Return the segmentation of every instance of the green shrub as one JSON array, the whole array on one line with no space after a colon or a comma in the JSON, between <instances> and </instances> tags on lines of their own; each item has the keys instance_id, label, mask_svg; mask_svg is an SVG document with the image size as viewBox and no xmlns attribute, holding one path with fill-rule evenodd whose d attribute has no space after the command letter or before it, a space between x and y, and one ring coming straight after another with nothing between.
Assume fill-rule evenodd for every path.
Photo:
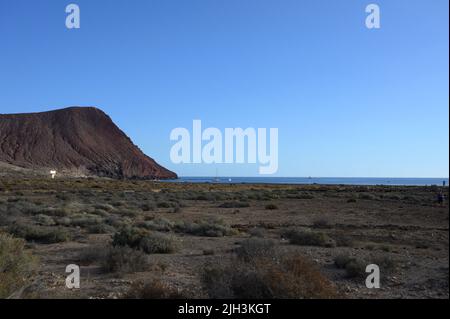
<instances>
[{"instance_id":1,"label":"green shrub","mask_svg":"<svg viewBox=\"0 0 450 319\"><path fill-rule=\"evenodd\" d=\"M99 256L102 257L100 262L103 272L124 273L131 273L135 272L146 271L149 265L148 263L147 256L143 252L124 246L126 247L112 247L107 250L104 256Z\"/></svg>"},{"instance_id":2,"label":"green shrub","mask_svg":"<svg viewBox=\"0 0 450 319\"><path fill-rule=\"evenodd\" d=\"M115 228L107 224L102 223L102 224L91 225L87 227L87 229L88 233L93 234L104 234L111 233L115 231Z\"/></svg>"},{"instance_id":3,"label":"green shrub","mask_svg":"<svg viewBox=\"0 0 450 319\"><path fill-rule=\"evenodd\" d=\"M70 215L71 211L67 208L47 208L39 211L39 213L44 214L50 216L58 217L62 217Z\"/></svg>"},{"instance_id":4,"label":"green shrub","mask_svg":"<svg viewBox=\"0 0 450 319\"><path fill-rule=\"evenodd\" d=\"M55 220L51 217L47 215L41 214L37 215L36 214L35 218L34 218L39 225L48 226L52 226L56 224Z\"/></svg>"},{"instance_id":5,"label":"green shrub","mask_svg":"<svg viewBox=\"0 0 450 319\"><path fill-rule=\"evenodd\" d=\"M154 280L147 282L134 282L127 292L124 297L127 299L186 299L187 297L181 292L165 284L159 280Z\"/></svg>"},{"instance_id":6,"label":"green shrub","mask_svg":"<svg viewBox=\"0 0 450 319\"><path fill-rule=\"evenodd\" d=\"M219 205L219 208L243 208L250 207L250 205L248 202L238 201L232 201L230 202L226 202Z\"/></svg>"},{"instance_id":7,"label":"green shrub","mask_svg":"<svg viewBox=\"0 0 450 319\"><path fill-rule=\"evenodd\" d=\"M97 209L102 210L108 212L113 212L115 209L115 207L109 204L98 204L94 205L94 208Z\"/></svg>"},{"instance_id":8,"label":"green shrub","mask_svg":"<svg viewBox=\"0 0 450 319\"><path fill-rule=\"evenodd\" d=\"M311 246L330 247L334 247L335 245L334 241L330 238L324 233L319 232L305 231L293 229L284 233L284 237L288 239L291 244L305 246Z\"/></svg>"},{"instance_id":9,"label":"green shrub","mask_svg":"<svg viewBox=\"0 0 450 319\"><path fill-rule=\"evenodd\" d=\"M360 195L359 193L359 197L360 199L369 200L374 200L377 198L373 195L368 193L361 193Z\"/></svg>"},{"instance_id":10,"label":"green shrub","mask_svg":"<svg viewBox=\"0 0 450 319\"><path fill-rule=\"evenodd\" d=\"M158 202L157 205L158 208L169 208L173 207L172 203L168 202Z\"/></svg>"},{"instance_id":11,"label":"green shrub","mask_svg":"<svg viewBox=\"0 0 450 319\"><path fill-rule=\"evenodd\" d=\"M227 225L221 220L212 218L196 222L180 222L176 223L174 227L176 231L189 234L198 236L211 237L219 237L235 235L238 232Z\"/></svg>"},{"instance_id":12,"label":"green shrub","mask_svg":"<svg viewBox=\"0 0 450 319\"><path fill-rule=\"evenodd\" d=\"M112 203L112 207L113 205L116 209L116 207L121 207L125 205L125 202L123 201L116 201Z\"/></svg>"},{"instance_id":13,"label":"green shrub","mask_svg":"<svg viewBox=\"0 0 450 319\"><path fill-rule=\"evenodd\" d=\"M336 234L332 236L335 242L337 247L353 247L355 246L355 242L350 236L342 234Z\"/></svg>"},{"instance_id":14,"label":"green shrub","mask_svg":"<svg viewBox=\"0 0 450 319\"><path fill-rule=\"evenodd\" d=\"M146 254L165 254L172 253L178 250L178 243L174 237L165 235L160 233L152 233L142 238L139 244L139 248L143 250Z\"/></svg>"},{"instance_id":15,"label":"green shrub","mask_svg":"<svg viewBox=\"0 0 450 319\"><path fill-rule=\"evenodd\" d=\"M367 264L360 260L356 259L348 262L345 266L346 273L348 278L365 278L367 274L365 272Z\"/></svg>"},{"instance_id":16,"label":"green shrub","mask_svg":"<svg viewBox=\"0 0 450 319\"><path fill-rule=\"evenodd\" d=\"M212 249L204 249L203 251L203 255L206 256L210 256L215 254L215 251Z\"/></svg>"},{"instance_id":17,"label":"green shrub","mask_svg":"<svg viewBox=\"0 0 450 319\"><path fill-rule=\"evenodd\" d=\"M154 211L156 207L155 206L153 203L145 203L143 204L142 204L140 208L145 212L152 211Z\"/></svg>"},{"instance_id":18,"label":"green shrub","mask_svg":"<svg viewBox=\"0 0 450 319\"><path fill-rule=\"evenodd\" d=\"M142 222L137 225L141 227L151 230L160 231L169 231L174 227L174 223L166 218L158 217L152 220Z\"/></svg>"},{"instance_id":19,"label":"green shrub","mask_svg":"<svg viewBox=\"0 0 450 319\"><path fill-rule=\"evenodd\" d=\"M365 278L367 275L366 271L366 266L370 264L374 264L378 265L383 273L389 273L395 268L395 264L394 260L386 256L380 257L371 257L366 260L361 259L353 257L346 255L339 255L334 259L335 267L346 270L346 274L348 278Z\"/></svg>"},{"instance_id":20,"label":"green shrub","mask_svg":"<svg viewBox=\"0 0 450 319\"><path fill-rule=\"evenodd\" d=\"M62 201L66 201L70 200L70 196L68 194L60 193L61 194L57 194L56 197L58 199Z\"/></svg>"},{"instance_id":21,"label":"green shrub","mask_svg":"<svg viewBox=\"0 0 450 319\"><path fill-rule=\"evenodd\" d=\"M331 282L318 271L310 262L300 255L284 254L276 254L273 256L262 256L251 252L249 256L257 256L257 257L240 259L222 260L218 263L213 264L206 266L201 274L201 280L204 288L210 298L217 299L273 299L332 298L336 296L336 292Z\"/></svg>"},{"instance_id":22,"label":"green shrub","mask_svg":"<svg viewBox=\"0 0 450 319\"><path fill-rule=\"evenodd\" d=\"M274 256L276 252L275 249L275 244L273 240L267 239L252 238L246 240L242 242L240 247L235 250L237 257L246 261L252 260L256 258L263 258L261 257L269 258Z\"/></svg>"},{"instance_id":23,"label":"green shrub","mask_svg":"<svg viewBox=\"0 0 450 319\"><path fill-rule=\"evenodd\" d=\"M121 208L117 210L116 214L120 216L130 217L132 218L137 216L138 212L134 210L131 209Z\"/></svg>"},{"instance_id":24,"label":"green shrub","mask_svg":"<svg viewBox=\"0 0 450 319\"><path fill-rule=\"evenodd\" d=\"M127 246L136 249L141 250L148 254L159 253L171 253L177 250L178 246L176 240L172 237L166 236L160 233L149 233L146 231L136 228L129 227L125 228L114 234L112 242L113 246Z\"/></svg>"},{"instance_id":25,"label":"green shrub","mask_svg":"<svg viewBox=\"0 0 450 319\"><path fill-rule=\"evenodd\" d=\"M82 265L89 265L95 262L102 262L106 256L110 248L110 247L103 246L99 245L93 245L95 246L90 246L86 248L85 248L79 253L77 261L78 262Z\"/></svg>"},{"instance_id":26,"label":"green shrub","mask_svg":"<svg viewBox=\"0 0 450 319\"><path fill-rule=\"evenodd\" d=\"M103 218L97 215L92 214L88 214L84 213L86 214L77 214L71 217L71 225L73 226L86 227L96 225L103 223Z\"/></svg>"},{"instance_id":27,"label":"green shrub","mask_svg":"<svg viewBox=\"0 0 450 319\"><path fill-rule=\"evenodd\" d=\"M277 210L278 208L278 206L274 204L269 204L265 206L265 209L268 210Z\"/></svg>"},{"instance_id":28,"label":"green shrub","mask_svg":"<svg viewBox=\"0 0 450 319\"><path fill-rule=\"evenodd\" d=\"M128 219L124 218L122 218L112 215L114 216L110 216L105 219L105 223L112 226L116 228L124 227L127 223Z\"/></svg>"},{"instance_id":29,"label":"green shrub","mask_svg":"<svg viewBox=\"0 0 450 319\"><path fill-rule=\"evenodd\" d=\"M388 256L383 256L381 257L377 257L371 258L371 263L378 265L383 273L389 273L395 269L396 265L396 264L395 260Z\"/></svg>"},{"instance_id":30,"label":"green shrub","mask_svg":"<svg viewBox=\"0 0 450 319\"><path fill-rule=\"evenodd\" d=\"M318 218L313 221L313 227L316 228L330 228L330 225L328 224L328 220L327 220L324 218Z\"/></svg>"},{"instance_id":31,"label":"green shrub","mask_svg":"<svg viewBox=\"0 0 450 319\"><path fill-rule=\"evenodd\" d=\"M249 233L251 237L263 238L265 236L265 232L263 228L257 227L255 227L251 229L247 232Z\"/></svg>"},{"instance_id":32,"label":"green shrub","mask_svg":"<svg viewBox=\"0 0 450 319\"><path fill-rule=\"evenodd\" d=\"M7 298L16 291L24 286L27 282L31 275L35 265L35 259L25 250L24 246L25 244L23 240L13 238L9 235L0 233L0 299Z\"/></svg>"},{"instance_id":33,"label":"green shrub","mask_svg":"<svg viewBox=\"0 0 450 319\"><path fill-rule=\"evenodd\" d=\"M9 228L9 232L13 235L20 238L24 238L25 240L45 244L51 244L55 243L64 242L70 239L69 233L60 227L53 227L51 228L38 226L15 224Z\"/></svg>"},{"instance_id":34,"label":"green shrub","mask_svg":"<svg viewBox=\"0 0 450 319\"><path fill-rule=\"evenodd\" d=\"M356 260L355 258L348 255L339 255L334 258L334 263L337 268L341 269L345 269L345 268L347 265L349 263Z\"/></svg>"},{"instance_id":35,"label":"green shrub","mask_svg":"<svg viewBox=\"0 0 450 319\"><path fill-rule=\"evenodd\" d=\"M182 212L181 206L177 205L172 209L172 213L174 213L174 214Z\"/></svg>"},{"instance_id":36,"label":"green shrub","mask_svg":"<svg viewBox=\"0 0 450 319\"><path fill-rule=\"evenodd\" d=\"M140 242L144 236L148 233L140 229L132 227L125 227L120 230L113 235L113 239L112 244L114 246L127 246L133 248L139 248Z\"/></svg>"}]
</instances>

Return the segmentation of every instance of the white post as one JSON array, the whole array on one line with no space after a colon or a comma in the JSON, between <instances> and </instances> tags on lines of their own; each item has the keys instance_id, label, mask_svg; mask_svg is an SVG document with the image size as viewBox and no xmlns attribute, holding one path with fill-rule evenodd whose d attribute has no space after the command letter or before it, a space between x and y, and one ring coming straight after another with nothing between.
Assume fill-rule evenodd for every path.
<instances>
[{"instance_id":1,"label":"white post","mask_svg":"<svg viewBox=\"0 0 450 319\"><path fill-rule=\"evenodd\" d=\"M50 171L50 172L52 180L53 179L54 179L57 172L55 171L57 170L54 170Z\"/></svg>"}]
</instances>

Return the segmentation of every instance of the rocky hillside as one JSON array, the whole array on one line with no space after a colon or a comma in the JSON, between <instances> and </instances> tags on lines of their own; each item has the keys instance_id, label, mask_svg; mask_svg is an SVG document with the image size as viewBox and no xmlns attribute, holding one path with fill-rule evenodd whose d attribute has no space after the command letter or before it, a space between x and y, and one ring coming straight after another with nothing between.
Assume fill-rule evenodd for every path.
<instances>
[{"instance_id":1,"label":"rocky hillside","mask_svg":"<svg viewBox=\"0 0 450 319\"><path fill-rule=\"evenodd\" d=\"M39 113L0 115L0 162L28 169L39 170L55 169L59 171L84 173L97 176L116 178L139 179L157 179L177 178L176 174L159 165L151 158L145 155L113 122L110 117L100 110L92 107L73 107L64 109Z\"/></svg>"}]
</instances>

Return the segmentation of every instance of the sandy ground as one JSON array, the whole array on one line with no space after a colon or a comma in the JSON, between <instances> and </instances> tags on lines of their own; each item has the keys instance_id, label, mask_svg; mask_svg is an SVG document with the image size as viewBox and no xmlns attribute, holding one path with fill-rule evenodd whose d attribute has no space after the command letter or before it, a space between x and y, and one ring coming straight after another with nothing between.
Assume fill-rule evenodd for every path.
<instances>
[{"instance_id":1,"label":"sandy ground","mask_svg":"<svg viewBox=\"0 0 450 319\"><path fill-rule=\"evenodd\" d=\"M37 270L30 284L20 296L39 298L121 298L133 282L157 278L174 288L186 292L193 298L208 298L200 282L199 275L206 264L218 263L230 257L241 242L253 236L272 239L282 251L302 253L335 285L340 298L449 298L449 212L447 202L440 206L436 201L436 194L442 189L435 187L373 187L301 185L201 185L101 180L71 180L51 181L43 179L27 180L10 178L1 180L0 188L0 215L9 216L0 223L0 229L6 231L17 221L41 227L35 220L36 211L30 216L20 208L38 203L41 209L63 206L68 207L75 203L86 208L100 203L113 205L119 200L128 211L126 223L136 224L138 220L164 219L174 223L181 221L187 222L219 217L236 232L231 235L216 237L198 236L169 229L165 232L175 237L180 244L179 250L171 254L148 254L149 265L146 271L122 274L104 272L97 262L82 263L79 257L88 247L106 247L110 244L114 229L103 234L91 234L84 227L64 226L71 234L71 240L46 245L29 239L28 247L39 259ZM349 278L345 270L336 268L334 261L338 255L347 255L368 261L386 258L395 266L385 272L381 271L381 289L366 289L364 279ZM283 236L283 231L292 228L323 233L336 242L329 247L290 244ZM65 286L65 267L70 264L81 265L81 290L68 290ZM243 207L222 208L222 203L245 200ZM176 202L180 206L177 210L157 204L163 200ZM138 207L143 201L156 203L149 211ZM122 218L118 208L109 213Z\"/></svg>"}]
</instances>

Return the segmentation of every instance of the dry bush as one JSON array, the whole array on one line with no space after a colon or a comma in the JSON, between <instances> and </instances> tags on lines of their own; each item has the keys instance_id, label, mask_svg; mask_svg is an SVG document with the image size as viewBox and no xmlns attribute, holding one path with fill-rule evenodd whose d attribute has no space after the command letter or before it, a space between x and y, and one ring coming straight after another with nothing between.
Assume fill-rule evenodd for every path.
<instances>
[{"instance_id":1,"label":"dry bush","mask_svg":"<svg viewBox=\"0 0 450 319\"><path fill-rule=\"evenodd\" d=\"M160 233L152 233L142 238L139 244L139 248L143 250L146 254L167 254L176 252L179 248L179 244L175 237L167 235Z\"/></svg>"},{"instance_id":2,"label":"dry bush","mask_svg":"<svg viewBox=\"0 0 450 319\"><path fill-rule=\"evenodd\" d=\"M266 210L277 210L278 208L278 206L274 204L267 204L265 207Z\"/></svg>"},{"instance_id":3,"label":"dry bush","mask_svg":"<svg viewBox=\"0 0 450 319\"><path fill-rule=\"evenodd\" d=\"M266 239L255 238L251 238L242 242L240 247L235 250L236 254L238 258L246 261L250 261L256 258L269 258L276 254L276 248L274 240Z\"/></svg>"},{"instance_id":4,"label":"dry bush","mask_svg":"<svg viewBox=\"0 0 450 319\"><path fill-rule=\"evenodd\" d=\"M146 212L150 211L154 211L156 207L155 204L151 203L143 203L145 204L141 204L140 209L141 207L142 211Z\"/></svg>"},{"instance_id":5,"label":"dry bush","mask_svg":"<svg viewBox=\"0 0 450 319\"><path fill-rule=\"evenodd\" d=\"M210 218L195 222L186 222L184 221L176 223L174 228L176 231L197 236L212 237L219 237L236 235L237 231L226 224L223 220L215 218Z\"/></svg>"},{"instance_id":6,"label":"dry bush","mask_svg":"<svg viewBox=\"0 0 450 319\"><path fill-rule=\"evenodd\" d=\"M32 273L35 263L35 259L24 249L25 242L22 240L13 238L9 235L0 233L0 298L6 298L16 291L24 286Z\"/></svg>"},{"instance_id":7,"label":"dry bush","mask_svg":"<svg viewBox=\"0 0 450 319\"><path fill-rule=\"evenodd\" d=\"M137 224L137 226L151 230L167 232L171 230L174 226L173 222L165 218L161 217L158 217L151 220L144 221Z\"/></svg>"},{"instance_id":8,"label":"dry bush","mask_svg":"<svg viewBox=\"0 0 450 319\"><path fill-rule=\"evenodd\" d=\"M47 215L41 214L38 215L34 216L34 220L40 225L45 226L52 226L56 224L55 219Z\"/></svg>"},{"instance_id":9,"label":"dry bush","mask_svg":"<svg viewBox=\"0 0 450 319\"><path fill-rule=\"evenodd\" d=\"M210 298L221 299L301 299L318 298L323 299L336 297L335 289L329 280L318 271L305 257L295 254L266 253L262 250L268 243L247 242L244 254L239 254L236 258L206 267L201 274L201 281Z\"/></svg>"},{"instance_id":10,"label":"dry bush","mask_svg":"<svg viewBox=\"0 0 450 319\"><path fill-rule=\"evenodd\" d=\"M162 281L156 280L145 282L134 282L127 292L124 297L127 299L184 299L186 298L183 293L165 284Z\"/></svg>"},{"instance_id":11,"label":"dry bush","mask_svg":"<svg viewBox=\"0 0 450 319\"><path fill-rule=\"evenodd\" d=\"M60 227L46 227L31 225L16 224L9 227L9 232L16 237L22 238L26 240L31 242L35 242L45 244L50 244L63 242L68 241L71 237L67 231Z\"/></svg>"},{"instance_id":12,"label":"dry bush","mask_svg":"<svg viewBox=\"0 0 450 319\"><path fill-rule=\"evenodd\" d=\"M346 265L350 263L351 262L356 260L355 257L354 257L344 254L340 255L339 255L334 258L334 263L337 268L341 269L345 269Z\"/></svg>"},{"instance_id":13,"label":"dry bush","mask_svg":"<svg viewBox=\"0 0 450 319\"><path fill-rule=\"evenodd\" d=\"M356 244L354 240L348 235L340 233L339 233L332 235L337 247L354 247Z\"/></svg>"},{"instance_id":14,"label":"dry bush","mask_svg":"<svg viewBox=\"0 0 450 319\"><path fill-rule=\"evenodd\" d=\"M305 246L335 247L335 242L329 237L325 233L300 230L295 229L291 229L285 232L284 232L283 236L289 240L290 244Z\"/></svg>"},{"instance_id":15,"label":"dry bush","mask_svg":"<svg viewBox=\"0 0 450 319\"><path fill-rule=\"evenodd\" d=\"M248 232L251 237L264 238L266 233L264 229L260 227L255 227L251 229Z\"/></svg>"},{"instance_id":16,"label":"dry bush","mask_svg":"<svg viewBox=\"0 0 450 319\"><path fill-rule=\"evenodd\" d=\"M327 220L323 218L321 218L313 221L313 227L316 228L330 228L330 226Z\"/></svg>"},{"instance_id":17,"label":"dry bush","mask_svg":"<svg viewBox=\"0 0 450 319\"><path fill-rule=\"evenodd\" d=\"M394 270L396 265L394 260L388 256L378 257L370 257L366 259L363 259L347 255L339 255L335 257L334 262L335 266L340 269L345 269L347 278L357 278L362 279L367 276L366 269L367 265L371 264L375 264L379 266L381 270L384 274L388 274Z\"/></svg>"},{"instance_id":18,"label":"dry bush","mask_svg":"<svg viewBox=\"0 0 450 319\"><path fill-rule=\"evenodd\" d=\"M79 254L77 260L78 261L80 265L89 265L96 262L101 262L105 257L110 248L109 246L99 245L95 245L84 248Z\"/></svg>"},{"instance_id":19,"label":"dry bush","mask_svg":"<svg viewBox=\"0 0 450 319\"><path fill-rule=\"evenodd\" d=\"M367 275L365 271L368 264L367 264L361 260L357 259L356 259L349 261L345 266L346 274L348 278L358 278L362 279L366 277Z\"/></svg>"},{"instance_id":20,"label":"dry bush","mask_svg":"<svg viewBox=\"0 0 450 319\"><path fill-rule=\"evenodd\" d=\"M360 198L358 199L369 200L375 200L378 198L374 195L369 193L360 193L358 197Z\"/></svg>"},{"instance_id":21,"label":"dry bush","mask_svg":"<svg viewBox=\"0 0 450 319\"><path fill-rule=\"evenodd\" d=\"M104 234L113 233L115 230L115 228L107 224L101 223L102 224L91 225L87 227L87 232L91 234Z\"/></svg>"},{"instance_id":22,"label":"dry bush","mask_svg":"<svg viewBox=\"0 0 450 319\"><path fill-rule=\"evenodd\" d=\"M144 252L149 254L160 253L170 253L175 252L178 248L178 242L174 237L165 235L161 233L149 233L148 231L136 228L131 227L127 227L114 234L112 242L113 246L128 246L128 247L144 251Z\"/></svg>"},{"instance_id":23,"label":"dry bush","mask_svg":"<svg viewBox=\"0 0 450 319\"><path fill-rule=\"evenodd\" d=\"M248 202L244 201L232 201L230 202L226 202L219 205L219 208L243 208L250 207L250 205Z\"/></svg>"},{"instance_id":24,"label":"dry bush","mask_svg":"<svg viewBox=\"0 0 450 319\"><path fill-rule=\"evenodd\" d=\"M170 208L174 206L174 204L170 202L166 202L162 201L160 202L158 202L156 206L159 208Z\"/></svg>"},{"instance_id":25,"label":"dry bush","mask_svg":"<svg viewBox=\"0 0 450 319\"><path fill-rule=\"evenodd\" d=\"M144 252L127 247L110 247L103 255L100 251L98 257L103 271L107 272L120 273L131 273L135 272L146 271L149 265L147 257Z\"/></svg>"}]
</instances>

